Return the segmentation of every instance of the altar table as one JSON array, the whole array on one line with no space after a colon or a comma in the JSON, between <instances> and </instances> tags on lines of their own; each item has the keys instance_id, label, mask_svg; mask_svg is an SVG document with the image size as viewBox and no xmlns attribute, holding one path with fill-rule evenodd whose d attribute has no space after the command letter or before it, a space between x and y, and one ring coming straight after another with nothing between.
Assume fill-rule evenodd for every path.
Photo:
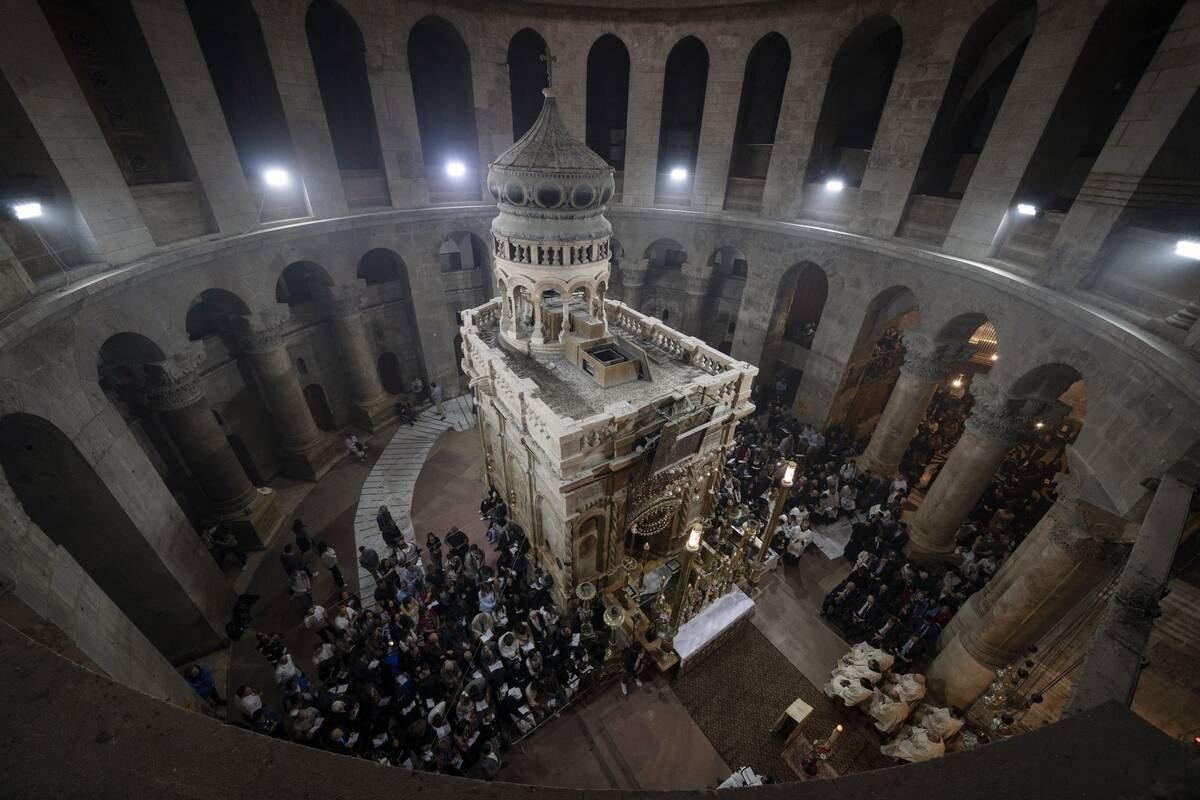
<instances>
[{"instance_id":1,"label":"altar table","mask_svg":"<svg viewBox=\"0 0 1200 800\"><path fill-rule=\"evenodd\" d=\"M674 648L680 659L680 670L685 671L693 664L714 650L754 614L754 602L742 591L735 586L730 592L719 598L679 628L674 640Z\"/></svg>"}]
</instances>

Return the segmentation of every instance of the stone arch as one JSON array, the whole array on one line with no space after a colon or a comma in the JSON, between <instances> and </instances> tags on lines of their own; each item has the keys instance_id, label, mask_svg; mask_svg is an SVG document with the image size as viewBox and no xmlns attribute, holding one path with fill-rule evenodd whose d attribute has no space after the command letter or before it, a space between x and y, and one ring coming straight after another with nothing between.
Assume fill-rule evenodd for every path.
<instances>
[{"instance_id":1,"label":"stone arch","mask_svg":"<svg viewBox=\"0 0 1200 800\"><path fill-rule=\"evenodd\" d=\"M542 91L548 84L547 65L541 57L549 52L544 38L531 28L523 28L510 39L507 51L507 60L514 141L520 139L532 126L540 112L543 99Z\"/></svg>"},{"instance_id":2,"label":"stone arch","mask_svg":"<svg viewBox=\"0 0 1200 800\"><path fill-rule=\"evenodd\" d=\"M901 332L915 328L920 324L921 312L917 297L907 286L894 285L880 292L868 303L839 388L830 412L830 422L847 425L860 437L870 434L887 402L897 378L904 356Z\"/></svg>"},{"instance_id":3,"label":"stone arch","mask_svg":"<svg viewBox=\"0 0 1200 800\"><path fill-rule=\"evenodd\" d=\"M853 187L860 186L879 126L903 45L902 29L891 16L880 14L866 18L851 32L836 54L822 104L811 155L806 166L805 183L836 178Z\"/></svg>"},{"instance_id":4,"label":"stone arch","mask_svg":"<svg viewBox=\"0 0 1200 800\"><path fill-rule=\"evenodd\" d=\"M365 59L365 43L358 25L345 8L332 0L315 0L307 9L305 20L306 35L337 163L340 170L382 170L382 158L369 79ZM352 205L353 193L348 193Z\"/></svg>"},{"instance_id":5,"label":"stone arch","mask_svg":"<svg viewBox=\"0 0 1200 800\"><path fill-rule=\"evenodd\" d=\"M670 52L665 65L657 169L656 201L671 199L686 201L690 195L699 147L699 140L705 104L709 66L708 50L696 36L686 36L677 42ZM674 170L682 170L682 176L671 177Z\"/></svg>"},{"instance_id":6,"label":"stone arch","mask_svg":"<svg viewBox=\"0 0 1200 800\"><path fill-rule=\"evenodd\" d=\"M628 114L630 71L630 59L628 49L620 38L610 32L598 37L589 50L587 62L586 120L586 145L594 152L598 154L619 173L623 171Z\"/></svg>"},{"instance_id":7,"label":"stone arch","mask_svg":"<svg viewBox=\"0 0 1200 800\"><path fill-rule=\"evenodd\" d=\"M296 173L296 161L293 143L277 87L257 14L249 0L234 0L218 4L202 0L187 0L188 11L242 169L254 185L262 187L262 171L276 165Z\"/></svg>"},{"instance_id":8,"label":"stone arch","mask_svg":"<svg viewBox=\"0 0 1200 800\"><path fill-rule=\"evenodd\" d=\"M489 250L480 237L473 232L462 230L449 232L440 240L436 257L443 273L475 270L480 269L488 270L490 266Z\"/></svg>"},{"instance_id":9,"label":"stone arch","mask_svg":"<svg viewBox=\"0 0 1200 800\"><path fill-rule=\"evenodd\" d=\"M478 156L470 55L466 44L459 32L449 21L437 16L426 16L414 25L408 37L408 62L424 162L428 174L442 176L448 161L456 160L464 163L469 177L477 170Z\"/></svg>"},{"instance_id":10,"label":"stone arch","mask_svg":"<svg viewBox=\"0 0 1200 800\"><path fill-rule=\"evenodd\" d=\"M996 0L975 21L960 44L946 89L922 157L914 183L913 194L958 198L964 193L981 151L1036 24L1037 6L1035 0Z\"/></svg>"},{"instance_id":11,"label":"stone arch","mask_svg":"<svg viewBox=\"0 0 1200 800\"><path fill-rule=\"evenodd\" d=\"M326 270L318 264L310 261L298 261L288 265L282 272L277 280L275 298L276 302L286 304L291 308L316 300L316 293L319 287L333 286L333 282Z\"/></svg>"},{"instance_id":12,"label":"stone arch","mask_svg":"<svg viewBox=\"0 0 1200 800\"><path fill-rule=\"evenodd\" d=\"M235 320L240 317L250 316L251 311L245 302L236 294L227 290L218 288L210 288L202 292L192 299L187 309L185 317L185 329L189 340L195 341L214 336L230 337L235 334Z\"/></svg>"},{"instance_id":13,"label":"stone arch","mask_svg":"<svg viewBox=\"0 0 1200 800\"><path fill-rule=\"evenodd\" d=\"M687 260L687 253L682 244L671 238L660 238L648 245L644 254L648 270L679 271Z\"/></svg>"},{"instance_id":14,"label":"stone arch","mask_svg":"<svg viewBox=\"0 0 1200 800\"><path fill-rule=\"evenodd\" d=\"M407 284L407 266L401 257L394 251L388 248L375 248L365 253L359 260L356 269L356 277L365 281L367 286L371 286L385 283L400 282Z\"/></svg>"},{"instance_id":15,"label":"stone arch","mask_svg":"<svg viewBox=\"0 0 1200 800\"><path fill-rule=\"evenodd\" d=\"M1033 205L1040 210L1068 212L1146 69L1183 4L1183 0L1110 0L1100 13L1034 150L1016 193L1016 201Z\"/></svg>"},{"instance_id":16,"label":"stone arch","mask_svg":"<svg viewBox=\"0 0 1200 800\"><path fill-rule=\"evenodd\" d=\"M727 209L757 211L760 207L791 63L791 51L786 39L778 32L770 32L757 41L747 57L730 160L725 205Z\"/></svg>"},{"instance_id":17,"label":"stone arch","mask_svg":"<svg viewBox=\"0 0 1200 800\"><path fill-rule=\"evenodd\" d=\"M792 266L780 278L775 296L775 301L760 358L760 368L770 376L782 369L791 390L797 387L828 297L828 276L821 266L806 260Z\"/></svg>"},{"instance_id":18,"label":"stone arch","mask_svg":"<svg viewBox=\"0 0 1200 800\"><path fill-rule=\"evenodd\" d=\"M83 571L168 661L178 664L220 643L184 589L176 580L107 481L70 438L54 424L37 415L17 411L0 417L0 463L6 480L28 518ZM62 571L62 579L70 581L69 566L42 565Z\"/></svg>"}]
</instances>

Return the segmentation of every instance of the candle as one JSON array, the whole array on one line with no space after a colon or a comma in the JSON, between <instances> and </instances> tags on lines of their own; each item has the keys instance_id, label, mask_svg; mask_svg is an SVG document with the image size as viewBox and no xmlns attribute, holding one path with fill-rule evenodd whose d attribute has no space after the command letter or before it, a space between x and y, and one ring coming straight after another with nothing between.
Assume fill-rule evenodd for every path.
<instances>
[{"instance_id":1,"label":"candle","mask_svg":"<svg viewBox=\"0 0 1200 800\"><path fill-rule=\"evenodd\" d=\"M825 748L828 750L832 750L835 744L843 731L843 725L838 724L831 733L825 743Z\"/></svg>"}]
</instances>

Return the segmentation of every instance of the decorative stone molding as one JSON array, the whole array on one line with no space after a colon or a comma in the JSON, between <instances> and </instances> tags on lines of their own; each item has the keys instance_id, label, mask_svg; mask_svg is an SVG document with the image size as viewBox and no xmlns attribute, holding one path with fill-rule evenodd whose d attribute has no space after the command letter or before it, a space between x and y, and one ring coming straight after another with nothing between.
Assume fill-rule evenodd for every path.
<instances>
[{"instance_id":1,"label":"decorative stone molding","mask_svg":"<svg viewBox=\"0 0 1200 800\"><path fill-rule=\"evenodd\" d=\"M1131 547L1129 543L1088 537L1084 532L1072 526L1054 525L1049 532L1050 539L1057 547L1070 555L1079 562L1086 562L1108 567L1120 567L1127 560Z\"/></svg>"},{"instance_id":2,"label":"decorative stone molding","mask_svg":"<svg viewBox=\"0 0 1200 800\"><path fill-rule=\"evenodd\" d=\"M206 361L207 355L202 345L198 342L146 372L146 382L143 388L148 406L155 411L168 411L177 410L193 404L203 399L203 393L199 381L201 368Z\"/></svg>"},{"instance_id":3,"label":"decorative stone molding","mask_svg":"<svg viewBox=\"0 0 1200 800\"><path fill-rule=\"evenodd\" d=\"M1031 420L1011 410L1009 399L1000 388L988 378L980 377L973 381L970 390L975 399L971 415L966 422L966 427L976 434L986 439L1004 444L1015 444L1027 430Z\"/></svg>"},{"instance_id":4,"label":"decorative stone molding","mask_svg":"<svg viewBox=\"0 0 1200 800\"><path fill-rule=\"evenodd\" d=\"M936 383L942 381L946 374L946 367L933 340L928 335L914 331L907 331L902 335L905 351L904 360L900 368L900 373L923 383Z\"/></svg>"},{"instance_id":5,"label":"decorative stone molding","mask_svg":"<svg viewBox=\"0 0 1200 800\"><path fill-rule=\"evenodd\" d=\"M272 309L240 320L243 329L239 333L239 348L246 354L260 354L272 352L284 346L283 331L290 317L288 311Z\"/></svg>"}]
</instances>

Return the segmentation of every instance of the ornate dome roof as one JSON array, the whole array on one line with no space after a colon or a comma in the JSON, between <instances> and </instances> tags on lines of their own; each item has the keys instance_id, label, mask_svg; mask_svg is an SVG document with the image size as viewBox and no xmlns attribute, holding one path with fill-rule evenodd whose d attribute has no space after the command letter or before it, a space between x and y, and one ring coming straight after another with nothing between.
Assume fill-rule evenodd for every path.
<instances>
[{"instance_id":1,"label":"ornate dome roof","mask_svg":"<svg viewBox=\"0 0 1200 800\"><path fill-rule=\"evenodd\" d=\"M537 227L551 238L572 238L563 230L550 230L545 223L549 221L579 220L600 217L611 199L615 187L613 169L599 156L569 134L558 113L554 92L544 88L545 101L540 115L529 131L489 166L487 185L501 212L497 222L511 234L519 233L514 229L526 228L511 217L542 220ZM599 220L592 219L592 224L583 227L591 231ZM509 225L502 221L507 216Z\"/></svg>"}]
</instances>

